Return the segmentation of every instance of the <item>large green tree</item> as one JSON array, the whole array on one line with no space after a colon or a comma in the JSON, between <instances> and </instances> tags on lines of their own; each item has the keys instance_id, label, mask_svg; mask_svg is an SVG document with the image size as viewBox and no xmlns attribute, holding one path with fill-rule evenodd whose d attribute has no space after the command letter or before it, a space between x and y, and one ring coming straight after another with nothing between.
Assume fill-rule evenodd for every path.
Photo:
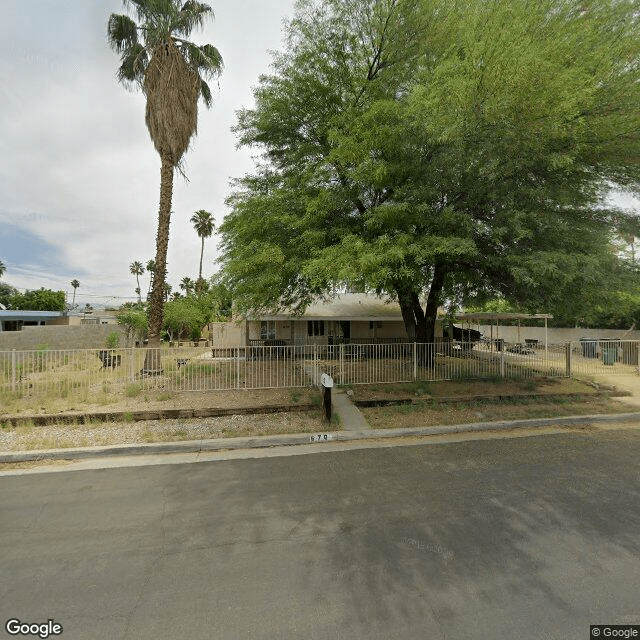
<instances>
[{"instance_id":1,"label":"large green tree","mask_svg":"<svg viewBox=\"0 0 640 640\"><path fill-rule=\"evenodd\" d=\"M210 5L192 0L183 3L178 0L124 0L124 4L134 11L137 23L127 15L111 14L108 24L108 39L110 44L122 57L117 77L122 83L140 86L146 98L146 124L161 161L160 199L157 230L154 281L150 302L149 346L159 346L165 297L166 261L169 233L174 171L179 165L197 128L198 98L202 98L208 108L212 102L212 95L206 80L218 75L222 67L222 59L217 49L209 44L197 45L188 40L193 30L201 26L212 13ZM160 368L157 362L145 364L145 370Z\"/></svg>"},{"instance_id":2,"label":"large green tree","mask_svg":"<svg viewBox=\"0 0 640 640\"><path fill-rule=\"evenodd\" d=\"M9 298L9 308L16 310L53 311L65 312L65 293L62 291L54 291L49 289L41 288L37 290L28 290L23 293L16 293Z\"/></svg>"},{"instance_id":3,"label":"large green tree","mask_svg":"<svg viewBox=\"0 0 640 640\"><path fill-rule=\"evenodd\" d=\"M409 335L431 342L438 308L444 301L498 295L534 310L596 290L617 266L610 235L626 217L603 198L612 182L637 190L640 179L640 103L638 18L632 2L575 3L558 0L525 1L363 0L302 1L288 31L287 52L276 57L273 73L262 77L255 93L256 107L241 112L237 128L241 143L263 150L263 163L254 174L239 180L229 202L233 209L221 227L225 279L239 308L299 307L344 281L398 299Z\"/></svg>"}]
</instances>

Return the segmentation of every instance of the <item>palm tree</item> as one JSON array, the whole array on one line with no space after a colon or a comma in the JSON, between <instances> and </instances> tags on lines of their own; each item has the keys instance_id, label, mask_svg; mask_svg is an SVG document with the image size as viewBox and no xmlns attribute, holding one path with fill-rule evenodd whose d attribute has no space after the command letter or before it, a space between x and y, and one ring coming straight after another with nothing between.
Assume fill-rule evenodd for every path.
<instances>
[{"instance_id":1,"label":"palm tree","mask_svg":"<svg viewBox=\"0 0 640 640\"><path fill-rule=\"evenodd\" d=\"M212 235L214 228L214 220L211 214L205 210L197 210L191 218L190 221L193 225L198 235L201 239L201 251L199 269L198 283L202 282L202 268L204 244L204 240Z\"/></svg>"},{"instance_id":2,"label":"palm tree","mask_svg":"<svg viewBox=\"0 0 640 640\"><path fill-rule=\"evenodd\" d=\"M0 278L5 273L6 269L6 268L5 264L1 261L0 262Z\"/></svg>"},{"instance_id":3,"label":"palm tree","mask_svg":"<svg viewBox=\"0 0 640 640\"><path fill-rule=\"evenodd\" d=\"M182 280L179 285L182 290L185 291L185 294L188 295L194 290L196 284L190 277L186 276Z\"/></svg>"},{"instance_id":4,"label":"palm tree","mask_svg":"<svg viewBox=\"0 0 640 640\"><path fill-rule=\"evenodd\" d=\"M75 302L76 292L77 288L80 286L80 282L76 279L74 279L70 283L74 290L73 296L72 307L75 306Z\"/></svg>"},{"instance_id":5,"label":"palm tree","mask_svg":"<svg viewBox=\"0 0 640 640\"><path fill-rule=\"evenodd\" d=\"M146 264L146 270L150 275L149 282L149 286L147 294L147 300L149 300L153 284L154 279L155 265L155 260L149 260Z\"/></svg>"},{"instance_id":6,"label":"palm tree","mask_svg":"<svg viewBox=\"0 0 640 640\"><path fill-rule=\"evenodd\" d=\"M195 0L188 0L182 4L182 0L124 0L124 4L134 10L138 24L127 15L111 14L108 24L108 39L112 48L121 55L117 77L124 85L137 85L146 96L146 124L161 161L160 197L157 232L154 283L151 296L148 339L150 346L159 346L163 320L164 288L173 185L174 168L178 167L192 137L196 133L198 98L202 97L206 107L210 107L212 102L211 90L205 80L216 77L222 70L222 59L217 49L209 44L197 45L187 40L194 28L203 26L206 18L213 14L211 7ZM159 362L145 364L145 370L159 369Z\"/></svg>"},{"instance_id":7,"label":"palm tree","mask_svg":"<svg viewBox=\"0 0 640 640\"><path fill-rule=\"evenodd\" d=\"M136 280L137 284L136 292L138 296L138 302L141 303L139 276L144 273L144 267L140 261L135 261L130 264L130 273L136 276Z\"/></svg>"}]
</instances>

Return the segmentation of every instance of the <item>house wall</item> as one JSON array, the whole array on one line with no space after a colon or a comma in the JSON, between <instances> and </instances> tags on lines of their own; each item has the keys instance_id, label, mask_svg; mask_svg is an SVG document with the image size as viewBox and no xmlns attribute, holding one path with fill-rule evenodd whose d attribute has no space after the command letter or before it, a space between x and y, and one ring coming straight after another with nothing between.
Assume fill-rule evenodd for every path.
<instances>
[{"instance_id":1,"label":"house wall","mask_svg":"<svg viewBox=\"0 0 640 640\"><path fill-rule=\"evenodd\" d=\"M226 348L230 347L243 346L247 344L246 322L219 322L209 323L208 328L209 339L213 348Z\"/></svg>"},{"instance_id":2,"label":"house wall","mask_svg":"<svg viewBox=\"0 0 640 640\"><path fill-rule=\"evenodd\" d=\"M23 350L30 350L35 349L40 345L46 344L50 350L83 349L102 348L106 346L106 339L113 332L120 334L120 346L125 346L125 338L121 329L118 325L93 325L59 326L45 325L47 326L24 326L21 331L0 332L0 351Z\"/></svg>"}]
</instances>

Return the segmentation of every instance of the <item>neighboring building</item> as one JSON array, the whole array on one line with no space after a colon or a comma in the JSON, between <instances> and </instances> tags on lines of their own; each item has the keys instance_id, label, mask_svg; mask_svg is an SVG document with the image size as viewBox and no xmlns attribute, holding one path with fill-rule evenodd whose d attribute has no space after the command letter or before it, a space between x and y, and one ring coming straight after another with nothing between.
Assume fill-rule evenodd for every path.
<instances>
[{"instance_id":1,"label":"neighboring building","mask_svg":"<svg viewBox=\"0 0 640 640\"><path fill-rule=\"evenodd\" d=\"M24 326L40 326L53 323L64 315L60 312L48 311L38 311L0 310L0 332L11 331L21 331Z\"/></svg>"},{"instance_id":2,"label":"neighboring building","mask_svg":"<svg viewBox=\"0 0 640 640\"><path fill-rule=\"evenodd\" d=\"M225 323L210 323L209 330L212 346L221 348L244 345L277 344L292 345L354 343L389 343L409 340L398 303L369 294L342 294L333 299L317 302L309 306L301 316L286 311L258 316L249 316L241 321ZM436 327L436 338L442 338L442 324L438 321Z\"/></svg>"}]
</instances>

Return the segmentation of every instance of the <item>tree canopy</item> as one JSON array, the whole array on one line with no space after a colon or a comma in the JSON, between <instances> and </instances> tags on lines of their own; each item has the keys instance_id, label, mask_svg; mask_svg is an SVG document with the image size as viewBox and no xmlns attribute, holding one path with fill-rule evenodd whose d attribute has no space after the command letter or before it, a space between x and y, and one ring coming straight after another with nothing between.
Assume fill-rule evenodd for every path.
<instances>
[{"instance_id":1,"label":"tree canopy","mask_svg":"<svg viewBox=\"0 0 640 640\"><path fill-rule=\"evenodd\" d=\"M41 288L37 290L28 290L23 293L16 292L8 298L8 308L15 310L52 311L64 312L66 307L64 291L54 291L49 289Z\"/></svg>"},{"instance_id":2,"label":"tree canopy","mask_svg":"<svg viewBox=\"0 0 640 640\"><path fill-rule=\"evenodd\" d=\"M625 270L612 248L613 233L623 225L637 229L637 222L605 199L613 184L638 191L640 183L640 55L639 18L632 2L612 0L577 3L561 0L446 1L442 0L302 0L288 30L287 51L275 57L272 73L261 77L255 93L256 108L241 111L236 129L241 144L262 150L262 163L254 173L236 181L229 214L221 227L224 277L240 309L299 308L341 283L383 293L399 301L409 335L431 342L437 309L445 301L482 300L498 295L532 312L602 291L604 280Z\"/></svg>"}]
</instances>

